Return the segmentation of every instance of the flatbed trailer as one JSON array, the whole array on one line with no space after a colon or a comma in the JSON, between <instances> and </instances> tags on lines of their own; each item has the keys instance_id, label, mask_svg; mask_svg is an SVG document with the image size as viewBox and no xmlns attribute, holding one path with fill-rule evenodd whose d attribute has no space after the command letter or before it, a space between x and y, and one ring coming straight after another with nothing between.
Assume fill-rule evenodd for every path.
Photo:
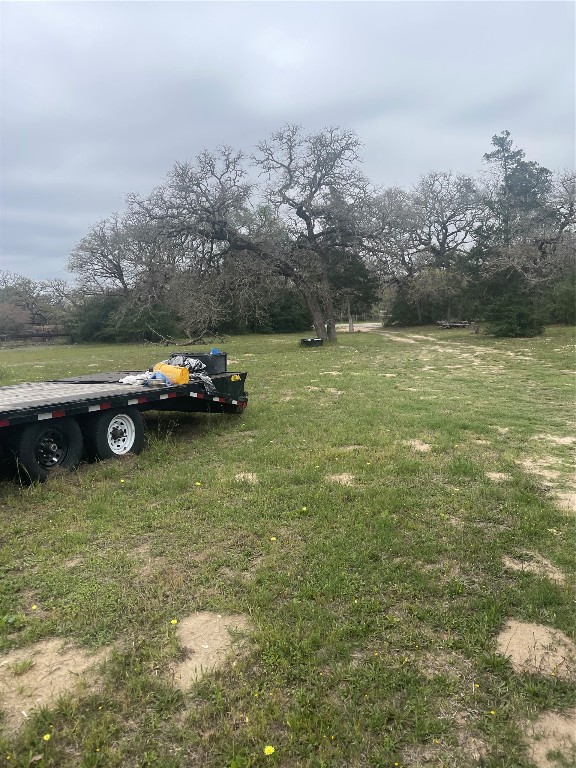
<instances>
[{"instance_id":1,"label":"flatbed trailer","mask_svg":"<svg viewBox=\"0 0 576 768\"><path fill-rule=\"evenodd\" d=\"M21 478L29 482L46 480L51 470L58 467L73 469L83 456L92 460L101 460L141 452L144 442L143 410L163 411L241 413L247 405L248 397L244 387L247 372L228 372L224 354L218 362L218 373L212 373L209 365L206 370L216 391L210 393L201 381L193 380L186 384L170 385L155 381L133 384L122 384L119 379L142 372L138 371L120 371L89 374L49 381L30 382L0 387L0 452L15 459Z\"/></svg>"}]
</instances>

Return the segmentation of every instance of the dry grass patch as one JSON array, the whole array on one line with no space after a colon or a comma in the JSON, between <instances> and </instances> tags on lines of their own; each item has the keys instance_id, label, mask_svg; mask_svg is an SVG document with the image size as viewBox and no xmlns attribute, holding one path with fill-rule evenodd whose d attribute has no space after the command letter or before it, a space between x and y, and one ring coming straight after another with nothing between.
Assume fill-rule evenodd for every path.
<instances>
[{"instance_id":1,"label":"dry grass patch","mask_svg":"<svg viewBox=\"0 0 576 768\"><path fill-rule=\"evenodd\" d=\"M431 445L422 441L418 439L414 439L403 442L404 444L409 446L415 451L423 453L428 453L431 449Z\"/></svg>"},{"instance_id":2,"label":"dry grass patch","mask_svg":"<svg viewBox=\"0 0 576 768\"><path fill-rule=\"evenodd\" d=\"M163 571L165 564L164 558L152 555L149 544L143 544L132 551L132 555L137 560L137 572L139 576L146 578Z\"/></svg>"},{"instance_id":3,"label":"dry grass patch","mask_svg":"<svg viewBox=\"0 0 576 768\"><path fill-rule=\"evenodd\" d=\"M449 651L442 649L434 649L436 650L423 652L417 662L419 670L428 678L433 678L440 675L448 677L456 677L462 682L462 689L466 688L473 683L474 674L471 662L463 656L453 651Z\"/></svg>"},{"instance_id":4,"label":"dry grass patch","mask_svg":"<svg viewBox=\"0 0 576 768\"><path fill-rule=\"evenodd\" d=\"M26 648L15 650L5 655L0 656L0 699L5 718L3 726L8 733L16 731L28 717L32 710L53 705L62 694L74 690L84 674L106 657L107 649L91 654L82 649L69 645L58 639L52 639L39 642Z\"/></svg>"},{"instance_id":5,"label":"dry grass patch","mask_svg":"<svg viewBox=\"0 0 576 768\"><path fill-rule=\"evenodd\" d=\"M561 631L538 624L509 620L504 627L497 639L497 652L509 658L515 671L532 673L572 680L576 680L576 645Z\"/></svg>"},{"instance_id":6,"label":"dry grass patch","mask_svg":"<svg viewBox=\"0 0 576 768\"><path fill-rule=\"evenodd\" d=\"M241 645L234 642L231 633L245 632L250 628L247 619L240 615L223 615L210 612L199 612L187 617L179 622L176 628L178 638L185 657L183 661L172 667L172 672L175 685L183 690L187 689L204 675L222 667L235 654L239 653Z\"/></svg>"},{"instance_id":7,"label":"dry grass patch","mask_svg":"<svg viewBox=\"0 0 576 768\"><path fill-rule=\"evenodd\" d=\"M252 485L256 485L260 482L256 474L257 473L247 472L240 472L235 475L235 480L238 482L245 482Z\"/></svg>"},{"instance_id":8,"label":"dry grass patch","mask_svg":"<svg viewBox=\"0 0 576 768\"><path fill-rule=\"evenodd\" d=\"M495 472L488 472L484 475L490 479L497 483L507 481L512 479L512 477L509 473Z\"/></svg>"},{"instance_id":9,"label":"dry grass patch","mask_svg":"<svg viewBox=\"0 0 576 768\"><path fill-rule=\"evenodd\" d=\"M328 475L324 478L329 482L336 483L342 485L350 486L354 485L355 478L354 475L347 473L342 473L335 475Z\"/></svg>"},{"instance_id":10,"label":"dry grass patch","mask_svg":"<svg viewBox=\"0 0 576 768\"><path fill-rule=\"evenodd\" d=\"M263 556L257 556L252 558L248 570L236 570L227 566L222 566L219 571L222 576L230 580L239 579L244 583L248 584L255 578L256 572L264 559Z\"/></svg>"},{"instance_id":11,"label":"dry grass patch","mask_svg":"<svg viewBox=\"0 0 576 768\"><path fill-rule=\"evenodd\" d=\"M549 579L558 583L565 583L565 575L549 561L537 553L527 551L524 555L528 558L524 560L508 557L503 557L503 563L505 567L511 570L532 573Z\"/></svg>"},{"instance_id":12,"label":"dry grass patch","mask_svg":"<svg viewBox=\"0 0 576 768\"><path fill-rule=\"evenodd\" d=\"M560 765L576 765L576 708L562 714L551 712L547 712L526 728L526 733L529 745L531 759L538 768L559 768L559 762L555 759L548 759L548 753L559 753L564 761Z\"/></svg>"}]
</instances>

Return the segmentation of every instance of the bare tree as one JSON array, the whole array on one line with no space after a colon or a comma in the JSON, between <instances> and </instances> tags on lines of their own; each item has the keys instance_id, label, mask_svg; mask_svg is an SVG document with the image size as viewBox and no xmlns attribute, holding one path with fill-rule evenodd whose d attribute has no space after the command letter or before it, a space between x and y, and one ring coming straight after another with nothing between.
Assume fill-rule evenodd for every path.
<instances>
[{"instance_id":1,"label":"bare tree","mask_svg":"<svg viewBox=\"0 0 576 768\"><path fill-rule=\"evenodd\" d=\"M361 247L360 220L370 196L368 181L358 168L360 141L353 132L337 128L329 128L319 133L306 136L297 125L287 125L267 140L260 143L254 161L268 177L266 193L268 199L285 223L290 240L290 250L282 253L279 262L280 271L292 280L305 299L312 316L316 332L319 337L335 340L334 287L331 272L331 263L337 253L340 259Z\"/></svg>"},{"instance_id":2,"label":"bare tree","mask_svg":"<svg viewBox=\"0 0 576 768\"><path fill-rule=\"evenodd\" d=\"M467 177L446 172L433 171L422 177L412 191L411 200L417 222L416 239L420 247L431 255L434 267L449 270L453 264L455 258L462 250L472 244L472 232L478 221L480 202L479 197L472 180Z\"/></svg>"},{"instance_id":3,"label":"bare tree","mask_svg":"<svg viewBox=\"0 0 576 768\"><path fill-rule=\"evenodd\" d=\"M100 294L111 290L128 296L132 283L133 276L128 232L125 223L117 213L110 218L98 222L73 250L68 261L68 270L79 275L82 291L87 294Z\"/></svg>"},{"instance_id":4,"label":"bare tree","mask_svg":"<svg viewBox=\"0 0 576 768\"><path fill-rule=\"evenodd\" d=\"M132 195L129 200L131 214L155 223L167 243L178 241L190 254L190 262L198 273L220 274L224 265L233 257L245 262L249 253L253 264L260 263L263 274L274 274L291 281L304 298L313 318L316 333L323 338L335 339L334 289L331 283L330 264L335 254L351 250L359 243L357 228L358 208L368 196L367 183L355 166L359 141L353 133L339 129L330 129L305 137L299 127L289 125L259 144L253 162L267 177L267 186L258 199L257 190L248 182L244 156L226 146L214 153L202 152L194 163L176 164L165 183L144 200Z\"/></svg>"}]
</instances>

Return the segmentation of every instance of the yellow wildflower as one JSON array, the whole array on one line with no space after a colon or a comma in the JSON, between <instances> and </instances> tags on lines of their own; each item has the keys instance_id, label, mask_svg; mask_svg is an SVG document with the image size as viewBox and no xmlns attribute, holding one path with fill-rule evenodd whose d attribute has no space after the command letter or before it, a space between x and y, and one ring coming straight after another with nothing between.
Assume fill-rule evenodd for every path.
<instances>
[{"instance_id":1,"label":"yellow wildflower","mask_svg":"<svg viewBox=\"0 0 576 768\"><path fill-rule=\"evenodd\" d=\"M201 486L201 483L197 481L195 482L195 486L199 486L197 487Z\"/></svg>"},{"instance_id":2,"label":"yellow wildflower","mask_svg":"<svg viewBox=\"0 0 576 768\"><path fill-rule=\"evenodd\" d=\"M51 735L50 733L46 733L45 735L44 733L43 740L45 741L49 741L51 739Z\"/></svg>"},{"instance_id":3,"label":"yellow wildflower","mask_svg":"<svg viewBox=\"0 0 576 768\"><path fill-rule=\"evenodd\" d=\"M275 748L274 747L270 745L266 745L263 750L264 754L267 755L271 755L275 752Z\"/></svg>"},{"instance_id":4,"label":"yellow wildflower","mask_svg":"<svg viewBox=\"0 0 576 768\"><path fill-rule=\"evenodd\" d=\"M169 622L173 625L176 625L178 623L177 619L173 619Z\"/></svg>"},{"instance_id":5,"label":"yellow wildflower","mask_svg":"<svg viewBox=\"0 0 576 768\"><path fill-rule=\"evenodd\" d=\"M270 538L271 541L275 541L278 539L274 536L273 536L271 537Z\"/></svg>"},{"instance_id":6,"label":"yellow wildflower","mask_svg":"<svg viewBox=\"0 0 576 768\"><path fill-rule=\"evenodd\" d=\"M37 605L35 604L31 606L32 611L33 610L37 610Z\"/></svg>"}]
</instances>

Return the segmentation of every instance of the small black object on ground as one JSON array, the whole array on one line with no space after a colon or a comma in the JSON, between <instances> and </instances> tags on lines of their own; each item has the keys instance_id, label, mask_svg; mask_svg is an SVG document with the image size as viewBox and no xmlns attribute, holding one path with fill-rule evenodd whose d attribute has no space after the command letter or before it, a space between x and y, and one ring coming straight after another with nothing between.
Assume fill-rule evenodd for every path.
<instances>
[{"instance_id":1,"label":"small black object on ground","mask_svg":"<svg viewBox=\"0 0 576 768\"><path fill-rule=\"evenodd\" d=\"M319 347L323 345L323 338L302 338L300 342L301 346L310 347Z\"/></svg>"}]
</instances>

